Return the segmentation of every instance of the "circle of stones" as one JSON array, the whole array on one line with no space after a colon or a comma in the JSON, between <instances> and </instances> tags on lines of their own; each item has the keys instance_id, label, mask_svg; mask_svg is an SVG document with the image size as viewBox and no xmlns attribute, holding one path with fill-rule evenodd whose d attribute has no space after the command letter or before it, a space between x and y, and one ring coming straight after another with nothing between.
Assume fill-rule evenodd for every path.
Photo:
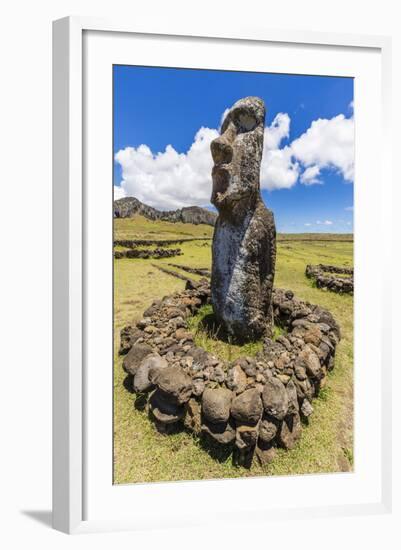
<instances>
[{"instance_id":1,"label":"circle of stones","mask_svg":"<svg viewBox=\"0 0 401 550\"><path fill-rule=\"evenodd\" d=\"M336 347L340 339L340 329L330 312L318 306L297 299L292 291L279 289L273 291L274 324L281 327L283 333L274 340L264 338L263 349L253 357L242 357L230 362L224 361L194 343L194 336L189 329L188 319L197 314L202 306L211 303L210 284L205 278L198 282L188 281L184 290L154 301L136 324L122 328L119 353L124 356L123 368L127 374L124 386L144 401L144 407L159 431L169 434L180 427L233 451L233 457L238 464L249 466L255 455L262 464L272 461L277 446L292 449L301 435L302 421L313 413L312 401L326 382L328 372L333 369Z\"/></svg>"}]
</instances>

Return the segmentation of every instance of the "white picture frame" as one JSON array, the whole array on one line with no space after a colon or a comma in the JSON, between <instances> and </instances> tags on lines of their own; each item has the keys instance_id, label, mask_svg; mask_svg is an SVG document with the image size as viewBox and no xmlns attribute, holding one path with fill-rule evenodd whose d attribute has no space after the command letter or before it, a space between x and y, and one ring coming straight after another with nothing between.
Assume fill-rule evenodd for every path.
<instances>
[{"instance_id":1,"label":"white picture frame","mask_svg":"<svg viewBox=\"0 0 401 550\"><path fill-rule=\"evenodd\" d=\"M280 44L296 45L311 48L318 46L338 48L351 52L359 49L375 51L380 58L381 70L380 140L381 144L380 176L382 188L388 191L386 201L391 200L391 172L389 155L390 101L390 70L391 40L386 37L365 36L259 29L212 29L183 28L178 24L150 29L134 23L107 21L84 17L69 17L54 22L53 43L53 493L53 528L69 533L105 530L146 528L150 524L146 520L146 513L140 518L101 517L94 519L86 517L87 498L85 488L88 466L84 460L87 432L90 426L86 421L86 383L85 360L87 337L85 325L85 295L87 288L84 271L86 261L85 234L89 223L85 216L84 163L84 73L83 69L84 33L116 33L120 36L173 37L179 37L189 44L193 41L224 41L237 43ZM279 507L274 511L270 511L272 517L300 518L323 513L332 516L389 512L391 508L391 396L390 376L391 362L389 336L383 329L380 336L380 388L381 426L380 459L377 466L380 470L380 498L360 503L354 501L314 506ZM191 516L185 516L177 520L176 525L191 525ZM385 268L380 277L381 289L389 285ZM387 294L381 305L389 310L391 297ZM380 214L383 232L388 223L382 209ZM382 262L388 262L388 251L383 248ZM242 486L247 484L255 486L255 480L241 480ZM176 491L184 491L183 484L175 484ZM151 490L144 485L141 489L143 494ZM217 487L218 482L205 482L196 486L212 483ZM255 516L258 521L263 521L261 513Z\"/></svg>"}]
</instances>

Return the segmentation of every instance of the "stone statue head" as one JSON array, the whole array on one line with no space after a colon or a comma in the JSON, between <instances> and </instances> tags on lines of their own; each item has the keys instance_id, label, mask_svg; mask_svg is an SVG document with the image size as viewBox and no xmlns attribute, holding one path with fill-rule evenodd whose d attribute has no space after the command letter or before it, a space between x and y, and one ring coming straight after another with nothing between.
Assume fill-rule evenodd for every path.
<instances>
[{"instance_id":1,"label":"stone statue head","mask_svg":"<svg viewBox=\"0 0 401 550\"><path fill-rule=\"evenodd\" d=\"M226 115L221 128L221 135L211 142L211 151L214 163L212 173L213 187L211 201L221 213L234 211L239 209L245 211L253 207L260 195L260 168L263 150L263 144L265 113L265 106L263 100L257 97L246 97L236 102Z\"/></svg>"}]
</instances>

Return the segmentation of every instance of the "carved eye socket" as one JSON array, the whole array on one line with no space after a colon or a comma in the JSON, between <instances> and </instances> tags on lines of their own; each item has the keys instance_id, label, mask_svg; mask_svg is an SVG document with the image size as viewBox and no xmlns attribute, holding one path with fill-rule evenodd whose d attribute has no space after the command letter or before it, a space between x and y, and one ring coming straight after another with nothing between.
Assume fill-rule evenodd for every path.
<instances>
[{"instance_id":1,"label":"carved eye socket","mask_svg":"<svg viewBox=\"0 0 401 550\"><path fill-rule=\"evenodd\" d=\"M252 130L256 127L257 123L256 119L252 114L246 113L239 113L237 117L236 118L236 123L239 128L241 132L247 132Z\"/></svg>"}]
</instances>

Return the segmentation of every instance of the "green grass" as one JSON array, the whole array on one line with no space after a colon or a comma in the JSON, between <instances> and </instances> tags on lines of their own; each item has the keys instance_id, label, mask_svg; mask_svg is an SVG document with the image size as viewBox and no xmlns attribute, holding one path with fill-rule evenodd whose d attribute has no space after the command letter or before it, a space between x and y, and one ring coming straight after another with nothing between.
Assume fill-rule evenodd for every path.
<instances>
[{"instance_id":1,"label":"green grass","mask_svg":"<svg viewBox=\"0 0 401 550\"><path fill-rule=\"evenodd\" d=\"M262 341L248 343L241 345L234 344L221 333L219 325L214 321L213 309L211 305L204 305L195 317L190 318L189 323L189 327L195 336L194 341L196 345L217 356L226 361L232 361L242 356L254 356L257 352L262 350L263 346Z\"/></svg>"},{"instance_id":2,"label":"green grass","mask_svg":"<svg viewBox=\"0 0 401 550\"><path fill-rule=\"evenodd\" d=\"M142 216L136 216L133 218L114 218L114 238L117 240L142 239L157 240L181 238L185 239L194 238L201 238L212 237L213 233L213 227L203 224L196 225L180 223L176 223L160 221L152 221L147 219Z\"/></svg>"},{"instance_id":3,"label":"green grass","mask_svg":"<svg viewBox=\"0 0 401 550\"><path fill-rule=\"evenodd\" d=\"M214 318L213 309L211 305L206 305L201 308L197 314L189 319L189 328L194 335L194 341L196 345L203 348L207 351L227 361L232 361L240 357L249 356L254 356L263 349L263 341L259 341L240 344L234 343L222 333L219 326ZM274 325L273 340L286 332L283 329Z\"/></svg>"},{"instance_id":4,"label":"green grass","mask_svg":"<svg viewBox=\"0 0 401 550\"><path fill-rule=\"evenodd\" d=\"M346 234L318 233L291 233L287 234L278 234L276 239L280 242L281 241L330 241L353 242L353 234Z\"/></svg>"},{"instance_id":5,"label":"green grass","mask_svg":"<svg viewBox=\"0 0 401 550\"><path fill-rule=\"evenodd\" d=\"M200 439L184 431L167 436L159 434L135 399L123 386L125 375L121 366L122 358L118 356L119 332L121 328L139 318L151 301L184 288L185 283L152 267L153 260L117 260L114 264L115 283L114 300L115 313L114 410L114 479L116 483L122 483L245 477L263 475L288 475L353 470L353 296L320 291L304 274L306 264L328 263L353 267L353 242L334 236L324 241L298 240L292 234L291 242L278 240L278 248L275 286L292 290L301 298L321 305L331 311L341 326L342 338L337 350L336 365L318 398L313 401L314 413L304 428L300 442L293 451L278 450L275 460L263 468L255 463L250 470L234 466L230 456L206 448ZM203 226L172 224L153 222L140 223L135 219L126 224L125 231L133 238L157 238L170 232L166 238L170 238L174 229L199 236ZM211 260L211 248L193 240L180 246L184 254L174 259L174 263L194 267L209 267ZM172 259L157 259L157 265L167 265ZM245 354L242 348L241 355L252 355L251 350ZM215 345L206 339L204 345ZM191 274L192 279L200 278Z\"/></svg>"}]
</instances>

